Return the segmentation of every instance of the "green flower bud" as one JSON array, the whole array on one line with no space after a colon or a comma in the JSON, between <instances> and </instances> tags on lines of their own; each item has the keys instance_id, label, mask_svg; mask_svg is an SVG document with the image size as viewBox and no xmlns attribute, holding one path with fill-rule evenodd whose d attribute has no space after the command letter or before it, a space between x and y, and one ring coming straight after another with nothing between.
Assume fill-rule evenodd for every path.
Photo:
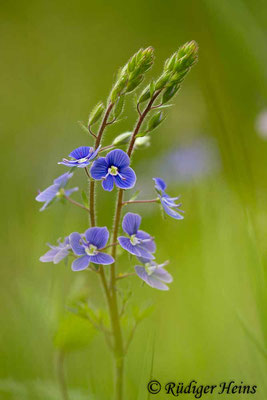
<instances>
[{"instance_id":1,"label":"green flower bud","mask_svg":"<svg viewBox=\"0 0 267 400\"><path fill-rule=\"evenodd\" d=\"M89 116L88 125L91 126L98 121L102 114L105 108L103 103L101 102L94 107Z\"/></svg>"},{"instance_id":2,"label":"green flower bud","mask_svg":"<svg viewBox=\"0 0 267 400\"><path fill-rule=\"evenodd\" d=\"M114 146L121 145L129 143L132 133L133 132L125 132L119 135L114 139L112 143Z\"/></svg>"},{"instance_id":3,"label":"green flower bud","mask_svg":"<svg viewBox=\"0 0 267 400\"><path fill-rule=\"evenodd\" d=\"M139 97L137 103L140 104L149 99L150 97L150 85L148 85L142 92Z\"/></svg>"},{"instance_id":4,"label":"green flower bud","mask_svg":"<svg viewBox=\"0 0 267 400\"><path fill-rule=\"evenodd\" d=\"M149 135L142 137L137 137L135 141L135 148L143 148L141 147L145 148L149 147L151 143L151 139Z\"/></svg>"},{"instance_id":5,"label":"green flower bud","mask_svg":"<svg viewBox=\"0 0 267 400\"><path fill-rule=\"evenodd\" d=\"M174 85L168 88L163 92L162 99L162 104L164 104L168 102L177 92L179 90L179 86Z\"/></svg>"},{"instance_id":6,"label":"green flower bud","mask_svg":"<svg viewBox=\"0 0 267 400\"><path fill-rule=\"evenodd\" d=\"M114 118L117 119L119 117L123 110L125 101L125 95L121 95L117 101L115 105L115 106L113 114L114 114Z\"/></svg>"},{"instance_id":7,"label":"green flower bud","mask_svg":"<svg viewBox=\"0 0 267 400\"><path fill-rule=\"evenodd\" d=\"M158 127L163 120L163 112L159 111L149 120L148 125L148 130L149 132L153 130Z\"/></svg>"},{"instance_id":8,"label":"green flower bud","mask_svg":"<svg viewBox=\"0 0 267 400\"><path fill-rule=\"evenodd\" d=\"M138 77L133 80L129 81L129 82L126 89L126 93L129 93L136 89L141 83L143 81L144 77L143 75L139 75Z\"/></svg>"},{"instance_id":9,"label":"green flower bud","mask_svg":"<svg viewBox=\"0 0 267 400\"><path fill-rule=\"evenodd\" d=\"M161 75L158 79L155 84L155 90L159 90L164 88L164 87L168 82L170 78L171 74L169 73L165 73Z\"/></svg>"}]
</instances>

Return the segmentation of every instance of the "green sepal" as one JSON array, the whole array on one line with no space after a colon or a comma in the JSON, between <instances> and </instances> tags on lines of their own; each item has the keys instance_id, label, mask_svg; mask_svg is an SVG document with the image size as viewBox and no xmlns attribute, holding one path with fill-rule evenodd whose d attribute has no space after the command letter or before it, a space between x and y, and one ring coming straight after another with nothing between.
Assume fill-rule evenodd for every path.
<instances>
[{"instance_id":1,"label":"green sepal","mask_svg":"<svg viewBox=\"0 0 267 400\"><path fill-rule=\"evenodd\" d=\"M162 104L164 104L168 102L177 92L179 90L179 86L174 85L174 86L168 88L163 92L162 99Z\"/></svg>"},{"instance_id":2,"label":"green sepal","mask_svg":"<svg viewBox=\"0 0 267 400\"><path fill-rule=\"evenodd\" d=\"M130 139L132 135L132 132L125 132L119 135L113 140L112 144L115 146L121 145L129 143Z\"/></svg>"},{"instance_id":3,"label":"green sepal","mask_svg":"<svg viewBox=\"0 0 267 400\"><path fill-rule=\"evenodd\" d=\"M115 105L113 114L115 119L117 119L119 117L123 110L125 102L125 95L121 95L117 101Z\"/></svg>"},{"instance_id":4,"label":"green sepal","mask_svg":"<svg viewBox=\"0 0 267 400\"><path fill-rule=\"evenodd\" d=\"M150 132L159 126L163 120L163 112L161 111L159 111L149 120L148 125L148 129L146 129Z\"/></svg>"},{"instance_id":5,"label":"green sepal","mask_svg":"<svg viewBox=\"0 0 267 400\"><path fill-rule=\"evenodd\" d=\"M139 97L137 103L139 104L143 103L143 102L148 100L150 97L150 86L147 86L142 92Z\"/></svg>"},{"instance_id":6,"label":"green sepal","mask_svg":"<svg viewBox=\"0 0 267 400\"><path fill-rule=\"evenodd\" d=\"M89 117L88 121L88 125L91 126L99 120L105 108L103 103L101 102L99 102L93 109L90 114Z\"/></svg>"}]
</instances>

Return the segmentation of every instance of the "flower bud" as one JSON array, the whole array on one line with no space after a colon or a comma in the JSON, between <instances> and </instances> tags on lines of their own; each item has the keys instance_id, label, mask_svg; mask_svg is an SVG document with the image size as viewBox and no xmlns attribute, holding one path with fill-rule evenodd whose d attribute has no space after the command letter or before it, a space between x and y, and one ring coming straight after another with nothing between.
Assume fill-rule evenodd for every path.
<instances>
[{"instance_id":1,"label":"flower bud","mask_svg":"<svg viewBox=\"0 0 267 400\"><path fill-rule=\"evenodd\" d=\"M148 125L148 130L149 132L153 130L158 127L163 120L163 113L160 111L159 111L149 120Z\"/></svg>"},{"instance_id":2,"label":"flower bud","mask_svg":"<svg viewBox=\"0 0 267 400\"><path fill-rule=\"evenodd\" d=\"M149 135L141 137L138 137L136 138L135 143L135 148L145 148L149 147L151 143L151 139Z\"/></svg>"},{"instance_id":3,"label":"flower bud","mask_svg":"<svg viewBox=\"0 0 267 400\"><path fill-rule=\"evenodd\" d=\"M88 125L90 126L97 122L101 116L105 108L103 103L101 102L94 107L89 116Z\"/></svg>"},{"instance_id":4,"label":"flower bud","mask_svg":"<svg viewBox=\"0 0 267 400\"><path fill-rule=\"evenodd\" d=\"M112 144L115 146L126 144L130 141L130 138L132 134L132 132L125 132L119 135L113 140Z\"/></svg>"}]
</instances>

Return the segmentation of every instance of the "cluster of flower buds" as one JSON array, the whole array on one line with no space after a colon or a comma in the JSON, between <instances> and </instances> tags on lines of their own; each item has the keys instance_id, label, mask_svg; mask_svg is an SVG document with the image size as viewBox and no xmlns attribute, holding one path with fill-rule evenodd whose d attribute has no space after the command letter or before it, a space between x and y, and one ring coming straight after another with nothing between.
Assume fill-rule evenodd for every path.
<instances>
[{"instance_id":1,"label":"cluster of flower buds","mask_svg":"<svg viewBox=\"0 0 267 400\"><path fill-rule=\"evenodd\" d=\"M197 61L198 47L196 41L192 41L185 44L178 49L170 58L166 60L164 67L163 72L157 80L145 88L138 99L138 103L140 104L152 98L153 95L158 91L162 91L162 104L166 103L176 94L180 87L185 77L191 68Z\"/></svg>"},{"instance_id":2,"label":"cluster of flower buds","mask_svg":"<svg viewBox=\"0 0 267 400\"><path fill-rule=\"evenodd\" d=\"M153 64L154 58L154 51L152 47L149 47L145 49L140 49L137 53L133 55L124 67L120 70L118 74L117 79L111 91L110 96L110 100L112 103L116 103L119 97L125 94L127 94L133 91L140 85L144 78L144 74L150 69Z\"/></svg>"}]
</instances>

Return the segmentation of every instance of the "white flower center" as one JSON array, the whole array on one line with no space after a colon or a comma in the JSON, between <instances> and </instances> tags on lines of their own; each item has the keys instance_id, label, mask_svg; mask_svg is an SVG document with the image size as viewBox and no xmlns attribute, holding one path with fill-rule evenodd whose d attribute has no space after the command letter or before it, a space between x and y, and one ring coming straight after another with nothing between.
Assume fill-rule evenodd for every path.
<instances>
[{"instance_id":1,"label":"white flower center","mask_svg":"<svg viewBox=\"0 0 267 400\"><path fill-rule=\"evenodd\" d=\"M95 255L99 252L97 252L97 247L91 244L87 247L85 247L85 250L86 254L90 256Z\"/></svg>"},{"instance_id":2,"label":"white flower center","mask_svg":"<svg viewBox=\"0 0 267 400\"><path fill-rule=\"evenodd\" d=\"M57 197L62 197L64 194L65 193L64 188L60 188L58 192L56 194Z\"/></svg>"},{"instance_id":3,"label":"white flower center","mask_svg":"<svg viewBox=\"0 0 267 400\"><path fill-rule=\"evenodd\" d=\"M139 243L139 239L135 236L137 235L135 235L134 234L130 236L130 241L133 246L134 246Z\"/></svg>"},{"instance_id":4,"label":"white flower center","mask_svg":"<svg viewBox=\"0 0 267 400\"><path fill-rule=\"evenodd\" d=\"M87 161L87 158L85 157L77 160L78 163L82 163Z\"/></svg>"},{"instance_id":5,"label":"white flower center","mask_svg":"<svg viewBox=\"0 0 267 400\"><path fill-rule=\"evenodd\" d=\"M118 175L118 168L116 166L112 166L108 169L108 173L114 176Z\"/></svg>"},{"instance_id":6,"label":"white flower center","mask_svg":"<svg viewBox=\"0 0 267 400\"><path fill-rule=\"evenodd\" d=\"M149 276L152 275L153 271L153 269L151 267L150 263L146 263L145 266L144 265L146 271Z\"/></svg>"}]
</instances>

